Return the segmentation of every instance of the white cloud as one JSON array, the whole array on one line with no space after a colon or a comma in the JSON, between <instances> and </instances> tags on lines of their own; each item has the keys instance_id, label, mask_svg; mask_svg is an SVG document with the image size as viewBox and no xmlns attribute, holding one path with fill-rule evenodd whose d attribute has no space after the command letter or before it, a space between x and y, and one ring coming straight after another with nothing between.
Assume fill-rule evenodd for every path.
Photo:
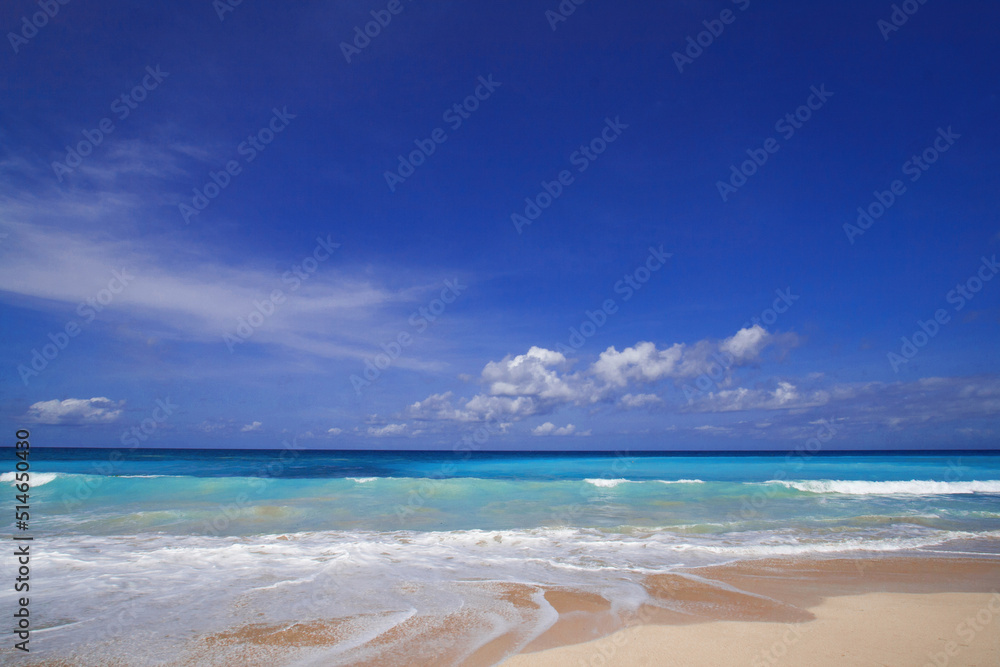
<instances>
[{"instance_id":1,"label":"white cloud","mask_svg":"<svg viewBox=\"0 0 1000 667\"><path fill-rule=\"evenodd\" d=\"M452 404L452 391L439 394L434 394L423 400L414 403L408 407L407 414L412 418L421 420L470 421L478 421L480 417L474 411L457 408Z\"/></svg>"},{"instance_id":2,"label":"white cloud","mask_svg":"<svg viewBox=\"0 0 1000 667\"><path fill-rule=\"evenodd\" d=\"M607 383L619 387L626 387L630 381L651 382L667 377L673 376L685 348L682 344L676 344L664 350L657 350L653 342L640 342L619 352L613 346L602 352L597 362L593 364L592 371Z\"/></svg>"},{"instance_id":3,"label":"white cloud","mask_svg":"<svg viewBox=\"0 0 1000 667\"><path fill-rule=\"evenodd\" d=\"M206 420L191 428L205 433L228 432L232 432L235 428L234 420L230 419L214 419L210 420Z\"/></svg>"},{"instance_id":4,"label":"white cloud","mask_svg":"<svg viewBox=\"0 0 1000 667\"><path fill-rule=\"evenodd\" d=\"M611 400L616 393L633 385L647 384L666 379L678 380L697 376L720 364L727 376L735 368L758 360L762 351L773 343L795 343L794 336L773 336L757 324L719 342L701 341L689 346L679 343L661 350L653 342L640 342L619 352L615 347L608 347L591 366L581 371L570 372L573 362L558 352L532 345L526 354L506 356L498 361L490 361L484 367L479 379L485 390L469 399L454 400L451 392L434 394L409 406L406 414L413 419L467 422L500 419L515 421L531 416L549 414L564 405L588 406ZM624 408L637 408L663 401L656 394L628 392L618 400ZM780 395L773 400L791 400Z\"/></svg>"},{"instance_id":5,"label":"white cloud","mask_svg":"<svg viewBox=\"0 0 1000 667\"><path fill-rule=\"evenodd\" d=\"M116 403L107 398L101 397L86 399L71 399L36 402L30 406L26 417L29 421L45 424L83 424L110 423L116 421L121 415L124 401Z\"/></svg>"},{"instance_id":6,"label":"white cloud","mask_svg":"<svg viewBox=\"0 0 1000 667\"><path fill-rule=\"evenodd\" d=\"M487 385L487 394L494 396L530 396L545 400L568 401L578 398L580 394L577 378L560 373L568 367L566 357L561 353L534 346L526 354L513 357L509 355L500 361L487 363L481 374L482 381Z\"/></svg>"},{"instance_id":7,"label":"white cloud","mask_svg":"<svg viewBox=\"0 0 1000 667\"><path fill-rule=\"evenodd\" d=\"M115 296L102 318L126 316L135 323L117 330L123 336L141 328L143 338L221 344L223 334L234 334L240 317L245 318L279 288L286 298L254 333L251 344L271 344L321 357L365 359L371 355L370 340L387 331L394 335L400 317L439 286L435 278L414 276L417 287L395 288L345 267L341 248L320 264L320 268L295 288L283 277L312 254L317 245L316 237L304 239L299 251L277 253L252 264L234 256L227 248L203 246L156 231L183 224L176 208L176 194L159 179L185 174L180 166L194 151L173 145L168 156L159 145L123 140L99 156L90 157L68 183L58 186L46 166L32 165L19 158L0 161L0 174L9 171L18 174L18 188L0 182L0 233L6 234L0 266L0 300L65 316L87 299L94 299L113 279L112 271L135 275ZM408 355L395 361L398 367L421 369L441 368L441 361L430 362ZM143 177L139 186L119 187L123 172ZM337 241L324 230L316 230L324 242ZM88 180L94 185L86 190L76 185Z\"/></svg>"},{"instance_id":8,"label":"white cloud","mask_svg":"<svg viewBox=\"0 0 1000 667\"><path fill-rule=\"evenodd\" d=\"M477 422L502 419L518 420L543 412L542 402L538 401L531 397L521 396L515 398L500 396L477 395L470 399L459 399L460 408L452 404L452 392L446 392L442 394L435 394L422 401L415 402L408 407L406 413L410 418L422 421L438 421Z\"/></svg>"},{"instance_id":9,"label":"white cloud","mask_svg":"<svg viewBox=\"0 0 1000 667\"><path fill-rule=\"evenodd\" d=\"M368 427L367 432L369 436L376 437L382 437L400 435L404 433L406 428L406 424L387 424L387 425L379 427L372 426Z\"/></svg>"},{"instance_id":10,"label":"white cloud","mask_svg":"<svg viewBox=\"0 0 1000 667\"><path fill-rule=\"evenodd\" d=\"M778 410L821 406L830 402L831 396L829 392L821 390L803 392L790 382L780 380L773 390L757 388L753 389L742 387L711 392L692 402L684 410L695 412L726 412L750 410Z\"/></svg>"},{"instance_id":11,"label":"white cloud","mask_svg":"<svg viewBox=\"0 0 1000 667\"><path fill-rule=\"evenodd\" d=\"M344 431L340 428L335 427L333 428L328 429L327 433L332 436L337 436L339 435Z\"/></svg>"},{"instance_id":12,"label":"white cloud","mask_svg":"<svg viewBox=\"0 0 1000 667\"><path fill-rule=\"evenodd\" d=\"M37 307L68 309L107 290L116 270L128 283L122 290L117 280L109 311L127 313L163 339L220 343L222 334L235 334L238 323L279 288L285 297L281 304L264 306L274 312L253 334L253 342L275 343L324 357L362 357L368 352L358 334L358 321L367 320L377 309L405 299L401 294L389 292L366 281L344 275L338 264L339 257L333 254L311 278L296 289L282 281L283 270L228 266L195 249L144 248L140 242L128 245L97 240L87 235L15 223L6 223L16 246L0 266L0 291L39 299ZM299 256L288 257L288 267L312 253L316 241L303 246Z\"/></svg>"},{"instance_id":13,"label":"white cloud","mask_svg":"<svg viewBox=\"0 0 1000 667\"><path fill-rule=\"evenodd\" d=\"M250 432L259 430L263 423L258 421L254 421L251 423L243 426L240 430L242 432Z\"/></svg>"},{"instance_id":14,"label":"white cloud","mask_svg":"<svg viewBox=\"0 0 1000 667\"><path fill-rule=\"evenodd\" d=\"M729 435L733 433L733 429L727 427L711 425L703 425L701 426L695 427L691 430L716 435Z\"/></svg>"},{"instance_id":15,"label":"white cloud","mask_svg":"<svg viewBox=\"0 0 1000 667\"><path fill-rule=\"evenodd\" d=\"M566 436L573 435L576 431L576 427L570 423L563 427L556 427L552 422L546 422L532 430L532 434L536 436Z\"/></svg>"},{"instance_id":16,"label":"white cloud","mask_svg":"<svg viewBox=\"0 0 1000 667\"><path fill-rule=\"evenodd\" d=\"M804 378L801 387L785 381L770 389L732 389L706 396L685 407L684 412L730 413L742 410L770 410L765 421L747 420L706 428L694 428L700 432L711 432L713 428L723 429L715 432L736 437L759 437L765 427L769 438L804 441L816 435L818 426L823 430L834 424L838 442L849 443L878 433L880 437L896 438L901 445L939 436L941 445L951 444L944 433L954 433L956 437L995 429L996 415L1000 413L1000 378L994 374L968 377L937 377L894 383L872 382L836 385L819 388L808 384L821 378Z\"/></svg>"},{"instance_id":17,"label":"white cloud","mask_svg":"<svg viewBox=\"0 0 1000 667\"><path fill-rule=\"evenodd\" d=\"M767 345L771 338L771 334L758 324L752 327L742 329L732 336L722 341L719 347L721 351L732 355L737 362L744 362L758 359L761 352Z\"/></svg>"},{"instance_id":18,"label":"white cloud","mask_svg":"<svg viewBox=\"0 0 1000 667\"><path fill-rule=\"evenodd\" d=\"M551 412L551 406L557 404L557 402L544 403L529 396L519 396L515 398L490 396L480 394L475 396L466 403L466 414L473 415L477 421L503 419L519 420L529 416Z\"/></svg>"},{"instance_id":19,"label":"white cloud","mask_svg":"<svg viewBox=\"0 0 1000 667\"><path fill-rule=\"evenodd\" d=\"M702 340L688 346L680 342L661 350L652 342L641 342L620 352L613 346L602 352L599 359L591 366L591 372L609 384L621 388L628 386L631 382L652 383L666 378L681 379L692 378L705 374L725 380L730 376L732 370L758 361L763 350L772 344L793 345L798 341L794 335L774 336L758 324L741 330L732 336L721 341Z\"/></svg>"},{"instance_id":20,"label":"white cloud","mask_svg":"<svg viewBox=\"0 0 1000 667\"><path fill-rule=\"evenodd\" d=\"M619 401L619 405L629 408L639 408L661 403L663 402L661 398L653 394L624 394Z\"/></svg>"}]
</instances>

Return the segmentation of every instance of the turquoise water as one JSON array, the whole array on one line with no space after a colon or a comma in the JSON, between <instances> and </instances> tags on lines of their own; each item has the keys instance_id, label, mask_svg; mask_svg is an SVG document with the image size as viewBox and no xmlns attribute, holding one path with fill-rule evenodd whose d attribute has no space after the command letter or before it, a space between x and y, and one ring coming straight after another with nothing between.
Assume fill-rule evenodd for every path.
<instances>
[{"instance_id":1,"label":"turquoise water","mask_svg":"<svg viewBox=\"0 0 1000 667\"><path fill-rule=\"evenodd\" d=\"M611 454L321 452L288 448L278 451L133 451L111 455L108 450L36 449L33 455L35 530L55 534L126 535L149 531L181 535L260 535L323 530L428 531L582 528L625 534L641 531L670 531L683 534L732 534L795 528L804 532L838 529L851 536L864 527L896 526L900 537L946 531L985 533L1000 529L1000 456L965 452L911 455L813 455L806 451L771 456ZM9 471L0 480L12 481Z\"/></svg>"},{"instance_id":2,"label":"turquoise water","mask_svg":"<svg viewBox=\"0 0 1000 667\"><path fill-rule=\"evenodd\" d=\"M231 626L238 620L325 618L364 614L445 614L472 604L485 605L462 582L514 582L595 589L626 609L645 601L640 579L648 573L754 557L874 555L996 555L1000 536L1000 455L967 452L818 456L806 451L763 456L733 455L580 454L312 452L290 447L279 451L106 450L40 449L32 450L31 530L37 555L32 562L38 621L49 628L45 645L54 655L70 646L112 646L133 657L167 649L164 627L172 638ZM13 487L12 465L0 477L0 484ZM0 595L13 604L10 589Z\"/></svg>"}]
</instances>

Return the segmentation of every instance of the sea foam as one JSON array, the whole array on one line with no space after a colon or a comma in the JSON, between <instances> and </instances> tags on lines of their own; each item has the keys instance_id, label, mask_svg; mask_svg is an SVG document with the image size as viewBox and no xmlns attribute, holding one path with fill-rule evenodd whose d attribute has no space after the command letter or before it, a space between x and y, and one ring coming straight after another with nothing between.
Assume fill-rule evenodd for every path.
<instances>
[{"instance_id":1,"label":"sea foam","mask_svg":"<svg viewBox=\"0 0 1000 667\"><path fill-rule=\"evenodd\" d=\"M1000 480L946 482L929 480L891 481L825 480L781 481L772 479L768 484L776 484L810 493L856 495L939 495L962 494L1000 494Z\"/></svg>"}]
</instances>

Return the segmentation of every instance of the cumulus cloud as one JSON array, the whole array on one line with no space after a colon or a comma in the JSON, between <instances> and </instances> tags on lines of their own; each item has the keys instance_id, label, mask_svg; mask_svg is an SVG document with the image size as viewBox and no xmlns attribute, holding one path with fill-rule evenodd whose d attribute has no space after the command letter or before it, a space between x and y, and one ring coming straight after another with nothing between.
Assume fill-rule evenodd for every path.
<instances>
[{"instance_id":1,"label":"cumulus cloud","mask_svg":"<svg viewBox=\"0 0 1000 667\"><path fill-rule=\"evenodd\" d=\"M602 352L597 362L594 363L592 369L595 375L612 385L625 388L631 381L651 382L674 375L683 354L684 346L680 343L663 350L657 350L653 342L641 342L632 347L625 348L620 352L613 346Z\"/></svg>"},{"instance_id":2,"label":"cumulus cloud","mask_svg":"<svg viewBox=\"0 0 1000 667\"><path fill-rule=\"evenodd\" d=\"M410 417L419 420L468 421L478 421L479 417L475 410L469 409L456 408L452 403L453 393L449 392L433 394L422 401L417 401L408 407L407 412Z\"/></svg>"},{"instance_id":3,"label":"cumulus cloud","mask_svg":"<svg viewBox=\"0 0 1000 667\"><path fill-rule=\"evenodd\" d=\"M374 437L382 437L400 435L404 434L406 429L406 425L401 423L393 423L378 427L374 426L367 427L367 435Z\"/></svg>"},{"instance_id":4,"label":"cumulus cloud","mask_svg":"<svg viewBox=\"0 0 1000 667\"><path fill-rule=\"evenodd\" d=\"M465 404L466 410L463 414L470 415L478 421L512 419L517 420L538 414L544 414L550 412L553 406L559 404L558 402L540 402L531 397L519 396L515 398L507 397L486 396L481 394L475 396Z\"/></svg>"},{"instance_id":5,"label":"cumulus cloud","mask_svg":"<svg viewBox=\"0 0 1000 667\"><path fill-rule=\"evenodd\" d=\"M487 362L479 378L484 391L469 398L455 399L451 392L434 394L409 406L406 415L415 420L472 422L496 419L514 421L537 415L546 415L566 405L587 406L613 401L618 393L634 385L648 384L667 379L678 381L706 373L716 365L728 376L733 369L758 361L763 350L772 344L794 344L794 337L775 336L758 325L739 330L735 335L720 341L700 341L692 345L677 343L660 350L653 342L641 342L620 351L613 347L606 349L592 365L579 371L571 370L574 362L559 352L533 346L525 354L505 356L502 360ZM653 393L627 392L617 400L622 407L639 408L663 401Z\"/></svg>"},{"instance_id":6,"label":"cumulus cloud","mask_svg":"<svg viewBox=\"0 0 1000 667\"><path fill-rule=\"evenodd\" d=\"M533 417L546 416L566 407L591 408L602 403L629 410L669 404L668 387L653 387L654 382L673 382L676 412L719 415L717 423L685 428L693 433L716 437L753 438L765 437L776 440L808 439L816 433L818 418L837 425L838 438L846 442L876 433L905 440L907 429L986 440L1000 413L1000 376L925 378L911 382L872 382L832 384L822 373L810 373L795 379L765 379L752 386L737 386L738 367L759 363L770 347L782 351L798 343L794 334L773 334L755 325L722 340L670 345L662 348L644 341L619 351L609 346L592 365L575 371L574 361L557 352L533 346L526 354L510 355L485 365L480 381L482 389L470 398L458 398L450 392L434 394L409 406L407 416L416 421L482 422L490 420L512 423ZM559 428L551 418L529 431L536 436L586 435L571 424ZM703 386L699 373L712 373L708 390L689 392L691 385ZM722 416L741 413L766 412L768 417L751 416L727 422Z\"/></svg>"},{"instance_id":7,"label":"cumulus cloud","mask_svg":"<svg viewBox=\"0 0 1000 667\"><path fill-rule=\"evenodd\" d=\"M259 430L263 423L258 421L254 421L251 423L243 426L240 430L242 432L250 432Z\"/></svg>"},{"instance_id":8,"label":"cumulus cloud","mask_svg":"<svg viewBox=\"0 0 1000 667\"><path fill-rule=\"evenodd\" d=\"M750 410L773 410L812 407L828 404L831 398L830 392L821 390L804 391L787 381L779 381L774 389L751 388L741 387L711 392L685 406L685 410L695 412L726 412Z\"/></svg>"},{"instance_id":9,"label":"cumulus cloud","mask_svg":"<svg viewBox=\"0 0 1000 667\"><path fill-rule=\"evenodd\" d=\"M569 404L589 404L601 400L606 392L584 373L569 373L570 362L561 353L534 346L524 355L508 355L501 360L488 362L483 369L480 379L486 391L468 399L462 398L455 403L452 392L434 394L409 406L406 413L414 419L471 422L494 420L519 420L530 416L549 413L558 406Z\"/></svg>"},{"instance_id":10,"label":"cumulus cloud","mask_svg":"<svg viewBox=\"0 0 1000 667\"><path fill-rule=\"evenodd\" d=\"M32 404L29 408L26 417L29 421L44 424L97 424L114 422L121 416L124 400L117 403L105 397L97 397L88 399L72 399L43 401Z\"/></svg>"},{"instance_id":11,"label":"cumulus cloud","mask_svg":"<svg viewBox=\"0 0 1000 667\"><path fill-rule=\"evenodd\" d=\"M619 405L628 408L640 408L661 403L663 402L661 398L653 394L633 394L629 393L622 396L619 400Z\"/></svg>"},{"instance_id":12,"label":"cumulus cloud","mask_svg":"<svg viewBox=\"0 0 1000 667\"><path fill-rule=\"evenodd\" d=\"M590 431L577 432L576 427L572 424L568 424L563 427L556 427L552 422L546 422L536 427L531 431L534 436L569 436L574 434L583 436L590 435Z\"/></svg>"},{"instance_id":13,"label":"cumulus cloud","mask_svg":"<svg viewBox=\"0 0 1000 667\"><path fill-rule=\"evenodd\" d=\"M664 349L658 349L653 342L642 342L619 351L613 346L604 351L591 368L592 373L613 387L625 387L633 382L652 383L667 378L678 380L694 378L704 374L722 380L729 376L733 369L758 362L764 349L775 344L785 347L796 344L797 340L793 334L777 336L768 332L758 324L741 330L732 336L721 341L702 340L692 345L677 343Z\"/></svg>"},{"instance_id":14,"label":"cumulus cloud","mask_svg":"<svg viewBox=\"0 0 1000 667\"><path fill-rule=\"evenodd\" d=\"M515 398L499 396L476 395L469 399L458 399L459 408L452 403L452 392L441 394L435 394L422 401L415 402L407 408L406 415L420 421L440 421L473 422L505 420L519 420L533 415L545 413L549 408L543 409L543 403L530 397L520 396Z\"/></svg>"},{"instance_id":15,"label":"cumulus cloud","mask_svg":"<svg viewBox=\"0 0 1000 667\"><path fill-rule=\"evenodd\" d=\"M337 436L339 435L344 431L340 428L335 427L333 428L328 429L327 433L332 436Z\"/></svg>"},{"instance_id":16,"label":"cumulus cloud","mask_svg":"<svg viewBox=\"0 0 1000 667\"><path fill-rule=\"evenodd\" d=\"M590 387L578 375L565 373L569 364L563 354L535 346L529 349L528 354L513 356L509 355L500 361L487 363L481 374L482 381L486 384L488 394L492 396L528 396L551 401L572 401L581 398Z\"/></svg>"},{"instance_id":17,"label":"cumulus cloud","mask_svg":"<svg viewBox=\"0 0 1000 667\"><path fill-rule=\"evenodd\" d=\"M724 340L719 346L720 350L733 356L738 363L757 360L761 352L774 337L758 324L752 327L742 329L732 336Z\"/></svg>"}]
</instances>

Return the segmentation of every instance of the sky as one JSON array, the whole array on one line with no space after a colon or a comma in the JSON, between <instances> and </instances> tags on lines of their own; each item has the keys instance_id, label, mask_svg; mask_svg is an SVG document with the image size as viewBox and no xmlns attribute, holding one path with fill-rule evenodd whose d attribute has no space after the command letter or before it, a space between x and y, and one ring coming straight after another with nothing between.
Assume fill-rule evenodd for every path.
<instances>
[{"instance_id":1,"label":"sky","mask_svg":"<svg viewBox=\"0 0 1000 667\"><path fill-rule=\"evenodd\" d=\"M0 419L7 433L30 428L35 446L279 448L284 445L340 449L655 450L998 448L1000 441L1000 265L1000 170L1000 53L997 3L681 1L668 3L534 0L482 3L381 0L283 3L194 0L149 3L10 0L0 11L0 309Z\"/></svg>"}]
</instances>

